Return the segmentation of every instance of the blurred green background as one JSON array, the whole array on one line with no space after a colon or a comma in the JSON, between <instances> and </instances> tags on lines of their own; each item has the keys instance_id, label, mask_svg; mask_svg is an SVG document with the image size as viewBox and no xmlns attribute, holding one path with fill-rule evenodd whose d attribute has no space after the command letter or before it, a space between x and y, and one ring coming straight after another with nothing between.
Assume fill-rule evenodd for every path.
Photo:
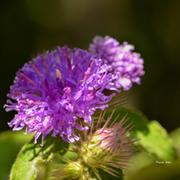
<instances>
[{"instance_id":1,"label":"blurred green background","mask_svg":"<svg viewBox=\"0 0 180 180\"><path fill-rule=\"evenodd\" d=\"M86 49L95 35L99 35L103 36L108 35L116 39L121 43L124 41L135 45L135 51L140 53L145 62L145 75L142 79L142 84L133 86L129 96L129 106L143 112L150 120L156 119L170 132L180 126L179 110L180 94L180 85L179 81L180 77L180 58L179 54L180 48L180 0L15 0L2 0L0 3L0 61L1 72L0 70L1 86L0 107L1 121L0 132L9 129L7 122L12 120L15 112L6 113L2 107L6 102L6 95L9 91L9 86L13 84L14 77L17 70L22 67L24 63L36 57L37 53L43 53L48 50L52 50L59 46L67 45L72 48L75 47Z\"/></svg>"}]
</instances>

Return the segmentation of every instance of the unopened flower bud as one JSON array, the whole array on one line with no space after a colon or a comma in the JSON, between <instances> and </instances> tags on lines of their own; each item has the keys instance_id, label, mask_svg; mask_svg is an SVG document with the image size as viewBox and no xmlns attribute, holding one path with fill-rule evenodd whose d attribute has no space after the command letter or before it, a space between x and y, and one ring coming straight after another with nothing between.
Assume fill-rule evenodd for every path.
<instances>
[{"instance_id":1,"label":"unopened flower bud","mask_svg":"<svg viewBox=\"0 0 180 180\"><path fill-rule=\"evenodd\" d=\"M121 169L127 166L126 165L126 164L134 151L132 148L133 148L132 141L130 141L129 130L133 127L131 126L130 128L130 124L124 127L125 121L126 123L125 116L120 122L116 123L115 124L116 119L109 127L108 125L112 117L112 114L107 120L102 128L99 129L100 126L103 119L104 118L100 116L100 117L95 128L93 129L91 128L90 132L87 137L87 140L82 142L82 143L79 150L79 156L86 165L91 168L98 178L101 179L97 169L101 169L110 174L114 176L117 176L118 172L114 170L114 168Z\"/></svg>"}]
</instances>

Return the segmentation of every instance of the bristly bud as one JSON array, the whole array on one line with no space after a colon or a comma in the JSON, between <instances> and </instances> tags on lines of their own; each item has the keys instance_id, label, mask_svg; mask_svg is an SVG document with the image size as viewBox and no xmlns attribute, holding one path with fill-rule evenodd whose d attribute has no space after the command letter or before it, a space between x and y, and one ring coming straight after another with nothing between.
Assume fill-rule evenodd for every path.
<instances>
[{"instance_id":1,"label":"bristly bud","mask_svg":"<svg viewBox=\"0 0 180 180\"><path fill-rule=\"evenodd\" d=\"M66 158L64 158L63 161L67 163L65 164L58 164L56 168L53 169L56 171L51 172L50 175L50 179L53 180L64 180L68 179L80 180L94 180L94 178L92 178L89 172L89 168L84 164L83 164L81 160L79 159L75 161L70 160Z\"/></svg>"},{"instance_id":2,"label":"bristly bud","mask_svg":"<svg viewBox=\"0 0 180 180\"><path fill-rule=\"evenodd\" d=\"M94 173L98 178L98 179L102 179L101 178L98 172L98 169L101 169L110 174L113 176L118 176L118 172L113 169L122 169L127 166L126 165L126 164L134 151L133 149L133 145L131 144L135 141L130 141L129 130L132 128L131 123L125 127L123 126L127 120L125 120L125 116L120 122L116 123L115 123L118 117L108 126L109 123L112 117L113 112L102 127L100 128L104 115L101 114L99 118L95 128L91 127L89 134L87 136L85 141L82 141L78 151L79 157L84 163L85 164L92 169Z\"/></svg>"},{"instance_id":3,"label":"bristly bud","mask_svg":"<svg viewBox=\"0 0 180 180\"><path fill-rule=\"evenodd\" d=\"M80 161L72 161L68 159L65 159L63 160L67 163L65 164L57 164L59 165L57 167L55 172L54 170L51 174L51 180L55 180L72 179L79 179L83 171L83 166L82 166Z\"/></svg>"}]
</instances>

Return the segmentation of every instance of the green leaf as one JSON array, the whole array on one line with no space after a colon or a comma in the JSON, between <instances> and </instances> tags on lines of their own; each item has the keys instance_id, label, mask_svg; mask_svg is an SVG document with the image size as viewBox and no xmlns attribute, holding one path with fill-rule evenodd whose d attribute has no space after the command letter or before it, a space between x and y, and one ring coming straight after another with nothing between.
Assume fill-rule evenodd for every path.
<instances>
[{"instance_id":1,"label":"green leaf","mask_svg":"<svg viewBox=\"0 0 180 180\"><path fill-rule=\"evenodd\" d=\"M147 152L153 155L159 159L162 160L169 161L173 161L177 159L177 154L175 148L174 148L172 139L169 136L164 128L156 121L151 121L148 125L149 133L147 134L145 134L142 132L141 131L137 132L136 137L141 140L136 142L136 144L142 146L145 150Z\"/></svg>"},{"instance_id":2,"label":"green leaf","mask_svg":"<svg viewBox=\"0 0 180 180\"><path fill-rule=\"evenodd\" d=\"M11 129L10 131L6 131L1 133L0 136L0 179L3 180L7 180L9 176L11 167L14 162L15 158L16 158L18 153L24 144L28 142L32 137L33 134L29 134L25 136L22 131L17 132L13 132Z\"/></svg>"},{"instance_id":3,"label":"green leaf","mask_svg":"<svg viewBox=\"0 0 180 180\"><path fill-rule=\"evenodd\" d=\"M131 123L132 122L131 126L135 126L131 129L131 134L133 134L134 138L132 139L137 139L139 140L134 143L135 144L137 148L139 148L161 160L173 161L178 158L177 157L177 153L173 145L172 139L169 136L166 131L157 121L153 121L149 122L147 118L141 113L137 111L128 109L121 108L116 110L113 115L112 122L120 113L120 115L117 121L120 121L127 114L126 119L128 119L128 121L122 126L124 127ZM111 115L112 111L107 111L105 118L106 118Z\"/></svg>"},{"instance_id":4,"label":"green leaf","mask_svg":"<svg viewBox=\"0 0 180 180\"><path fill-rule=\"evenodd\" d=\"M173 143L175 148L177 151L179 158L180 156L180 127L174 130L174 131L170 133L170 137L173 139Z\"/></svg>"},{"instance_id":5,"label":"green leaf","mask_svg":"<svg viewBox=\"0 0 180 180\"><path fill-rule=\"evenodd\" d=\"M142 180L147 179L145 180L157 179L158 176L158 180L175 180L180 179L180 170L179 172L180 166L180 159L179 159L176 161L172 162L168 162L168 164L165 160L164 163L157 163L156 160L155 160L143 152L139 152L138 155L134 156L133 159L131 169L128 169L129 173L128 171L127 175L129 178L125 177L129 180ZM173 140L173 144L179 153L179 158L180 156L180 128L177 128L179 129L175 129L172 133L171 131L170 136ZM136 163L137 161L138 163L138 164Z\"/></svg>"},{"instance_id":6,"label":"green leaf","mask_svg":"<svg viewBox=\"0 0 180 180\"><path fill-rule=\"evenodd\" d=\"M136 173L131 175L128 179L129 180L179 180L180 178L180 159L178 159L178 160L169 164L163 163L165 164L161 164L153 163L153 164L142 169Z\"/></svg>"},{"instance_id":7,"label":"green leaf","mask_svg":"<svg viewBox=\"0 0 180 180\"><path fill-rule=\"evenodd\" d=\"M42 173L39 173L40 171L44 166L44 164L52 158L52 153L57 153L61 155L63 155L66 151L64 148L68 149L68 145L69 145L67 142L63 141L61 137L57 137L53 138L49 135L45 138L44 142L44 146L42 148L40 145L39 139L37 144L33 144L34 139L32 139L29 143L25 144L19 153L17 158L11 170L10 179L11 180L25 180L23 179L30 180L34 180L41 175L40 179L44 179L46 177L42 177Z\"/></svg>"}]
</instances>

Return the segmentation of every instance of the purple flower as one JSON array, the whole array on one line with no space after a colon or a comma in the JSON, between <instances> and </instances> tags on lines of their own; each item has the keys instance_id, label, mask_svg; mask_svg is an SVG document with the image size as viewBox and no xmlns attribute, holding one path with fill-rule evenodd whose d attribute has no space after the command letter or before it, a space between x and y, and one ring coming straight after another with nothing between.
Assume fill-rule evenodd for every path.
<instances>
[{"instance_id":1,"label":"purple flower","mask_svg":"<svg viewBox=\"0 0 180 180\"><path fill-rule=\"evenodd\" d=\"M115 83L117 89L122 87L125 90L129 90L132 86L133 82L134 83L140 84L141 79L139 77L144 75L143 66L144 61L143 60L138 53L132 52L133 49L134 51L134 46L130 45L126 42L123 43L123 45L119 45L119 42L112 38L108 36L103 37L99 36L97 36L93 39L93 43L89 45L89 51L93 54L95 58L100 58L104 61L102 62L111 66L111 67L108 72L112 73L118 76L118 77Z\"/></svg>"},{"instance_id":2,"label":"purple flower","mask_svg":"<svg viewBox=\"0 0 180 180\"><path fill-rule=\"evenodd\" d=\"M43 146L43 141L47 134L52 132L52 136L60 135L65 141L70 142L78 141L79 137L75 133L75 129L86 131L91 124L91 116L97 108L103 110L107 105L107 104L115 94L114 93L109 96L103 94L103 90L107 89L110 90L117 90L113 82L117 78L108 72L110 67L106 64L102 64L101 60L97 58L93 59L91 54L85 50L75 49L73 53L68 47L65 46L61 48L59 46L56 50L46 53L47 57L39 55L27 64L27 62L16 74L14 84L10 88L10 92L7 96L12 99L7 101L6 111L16 110L18 112L10 123L8 123L11 128L12 126L14 131L22 130L26 126L26 132L36 132L34 143L37 143L38 136L42 135L42 144Z\"/></svg>"}]
</instances>

